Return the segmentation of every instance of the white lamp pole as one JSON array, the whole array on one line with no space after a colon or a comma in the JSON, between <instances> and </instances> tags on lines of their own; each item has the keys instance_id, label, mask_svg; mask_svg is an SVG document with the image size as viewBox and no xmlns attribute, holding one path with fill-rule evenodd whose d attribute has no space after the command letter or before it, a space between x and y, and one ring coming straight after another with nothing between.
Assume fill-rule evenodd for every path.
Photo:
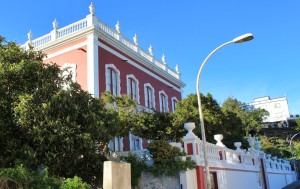
<instances>
[{"instance_id":1,"label":"white lamp pole","mask_svg":"<svg viewBox=\"0 0 300 189\"><path fill-rule=\"evenodd\" d=\"M210 57L217 51L223 47L229 44L234 43L240 43L252 40L253 39L253 35L251 33L247 33L236 38L231 41L225 43L221 45L212 51L206 58L203 62L200 68L198 73L196 86L197 90L198 105L199 111L200 125L202 137L203 147L204 159L205 167L206 179L207 185L206 189L211 189L211 182L209 169L207 156L206 147L206 139L204 123L203 116L201 101L200 90L200 76L202 72L204 66Z\"/></svg>"},{"instance_id":2,"label":"white lamp pole","mask_svg":"<svg viewBox=\"0 0 300 189\"><path fill-rule=\"evenodd\" d=\"M292 147L292 141L294 137L296 137L299 133L300 135L300 132L295 134L291 137L290 142L290 149L292 156L292 158L294 166L294 170L297 174L296 170L296 167L294 159L294 155Z\"/></svg>"}]
</instances>

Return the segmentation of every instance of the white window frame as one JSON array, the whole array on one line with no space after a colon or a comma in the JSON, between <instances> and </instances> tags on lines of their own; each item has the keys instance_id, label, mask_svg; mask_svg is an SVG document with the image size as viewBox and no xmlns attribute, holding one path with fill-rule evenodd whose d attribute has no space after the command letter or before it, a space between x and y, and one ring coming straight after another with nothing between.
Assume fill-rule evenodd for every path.
<instances>
[{"instance_id":1,"label":"white window frame","mask_svg":"<svg viewBox=\"0 0 300 189\"><path fill-rule=\"evenodd\" d=\"M106 91L110 92L111 90L109 85L108 84L108 80L109 82L110 78L108 78L110 69L113 69L116 73L116 81L117 89L116 94L117 92L116 96L120 96L121 92L121 87L120 83L121 85L120 76L120 72L114 64L106 64L105 67L105 77Z\"/></svg>"},{"instance_id":2,"label":"white window frame","mask_svg":"<svg viewBox=\"0 0 300 189\"><path fill-rule=\"evenodd\" d=\"M155 101L155 91L153 87L152 87L150 83L146 83L145 85L144 83L144 87L145 103L145 107L148 108L152 109L156 109L155 106L156 108ZM147 87L149 87L151 89L152 93L152 107L149 107L149 105L147 99Z\"/></svg>"},{"instance_id":3,"label":"white window frame","mask_svg":"<svg viewBox=\"0 0 300 189\"><path fill-rule=\"evenodd\" d=\"M168 102L168 95L162 90L160 91L159 92L159 100L160 108L160 112L167 112L169 111ZM164 105L163 107L163 101L162 103L163 99L162 100L163 95L165 98ZM163 108L164 107L164 110Z\"/></svg>"},{"instance_id":4,"label":"white window frame","mask_svg":"<svg viewBox=\"0 0 300 189\"><path fill-rule=\"evenodd\" d=\"M130 98L131 96L131 90L130 85L131 87L130 81L131 79L135 81L136 87L136 99L132 99L132 100L138 102L136 103L140 104L140 100L139 89L139 82L133 74L128 74L130 75L126 75L127 85L127 94Z\"/></svg>"},{"instance_id":5,"label":"white window frame","mask_svg":"<svg viewBox=\"0 0 300 189\"><path fill-rule=\"evenodd\" d=\"M72 63L67 63L63 64L60 68L62 72L61 73L61 77L63 77L67 76L71 74L72 77L71 78L74 83L76 82L76 78L77 74L76 69L77 65ZM69 84L67 83L65 83L61 86L65 89L69 88Z\"/></svg>"},{"instance_id":6,"label":"white window frame","mask_svg":"<svg viewBox=\"0 0 300 189\"><path fill-rule=\"evenodd\" d=\"M172 97L171 99L172 105L172 111L174 112L175 111L177 106L178 100L176 97ZM176 101L176 106L175 108L174 101Z\"/></svg>"}]
</instances>

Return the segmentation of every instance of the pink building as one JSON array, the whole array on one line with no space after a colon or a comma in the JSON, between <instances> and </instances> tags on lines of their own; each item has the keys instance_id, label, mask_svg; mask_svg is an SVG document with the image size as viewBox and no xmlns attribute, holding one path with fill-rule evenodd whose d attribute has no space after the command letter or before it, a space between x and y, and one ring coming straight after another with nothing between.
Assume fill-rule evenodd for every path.
<instances>
[{"instance_id":1,"label":"pink building","mask_svg":"<svg viewBox=\"0 0 300 189\"><path fill-rule=\"evenodd\" d=\"M174 70L168 67L164 54L161 62L154 57L152 48L150 44L148 52L142 49L138 44L138 37L135 35L132 42L120 33L120 24L117 22L115 29L113 29L101 22L94 13L95 7L92 3L89 7L90 14L83 19L79 21L59 29L57 20L53 20L53 29L50 33L33 40L31 32L28 33L28 42L21 47L27 48L30 43L35 49L43 51L47 56L44 61L47 63L54 62L61 66L67 73L72 73L72 79L80 84L82 88L88 91L96 97L99 97L102 92L108 91L114 95L128 94L134 100L143 108L150 109L154 109L158 111L174 111L176 107L176 103L182 99L182 88L186 85L181 81L178 65ZM141 138L129 134L129 137L116 137L110 144L110 148L115 151L141 150L147 144Z\"/></svg>"}]
</instances>

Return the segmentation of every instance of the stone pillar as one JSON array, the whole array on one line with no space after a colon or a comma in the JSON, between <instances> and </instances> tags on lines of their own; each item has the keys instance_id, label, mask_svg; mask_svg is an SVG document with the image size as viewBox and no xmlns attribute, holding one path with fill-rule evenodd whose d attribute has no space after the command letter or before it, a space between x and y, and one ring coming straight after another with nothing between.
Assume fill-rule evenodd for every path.
<instances>
[{"instance_id":1,"label":"stone pillar","mask_svg":"<svg viewBox=\"0 0 300 189\"><path fill-rule=\"evenodd\" d=\"M184 124L184 128L189 132L182 139L184 143L184 149L187 155L191 157L196 163L199 167L201 165L200 156L201 151L200 153L199 145L202 145L202 143L200 143L200 139L191 131L195 128L195 123L190 122Z\"/></svg>"},{"instance_id":2,"label":"stone pillar","mask_svg":"<svg viewBox=\"0 0 300 189\"><path fill-rule=\"evenodd\" d=\"M180 174L180 182L182 189L193 189L197 188L197 178L196 169L192 169L194 170L181 171Z\"/></svg>"},{"instance_id":3,"label":"stone pillar","mask_svg":"<svg viewBox=\"0 0 300 189\"><path fill-rule=\"evenodd\" d=\"M104 162L103 181L103 189L130 189L131 187L131 167L130 163L126 163L113 161L106 161Z\"/></svg>"}]
</instances>

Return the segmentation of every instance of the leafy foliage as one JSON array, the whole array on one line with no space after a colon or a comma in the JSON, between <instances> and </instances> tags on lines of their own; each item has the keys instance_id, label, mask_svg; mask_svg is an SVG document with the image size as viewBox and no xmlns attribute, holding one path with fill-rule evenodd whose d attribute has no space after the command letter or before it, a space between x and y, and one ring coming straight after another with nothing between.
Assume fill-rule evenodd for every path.
<instances>
[{"instance_id":1,"label":"leafy foliage","mask_svg":"<svg viewBox=\"0 0 300 189\"><path fill-rule=\"evenodd\" d=\"M62 177L72 177L76 175L91 183L101 181L102 177L102 164L105 159L106 145L112 135L108 129L114 125L115 115L106 110L102 102L81 89L77 83L72 83L71 77L60 77L61 73L60 68L55 64L45 64L42 62L43 54L32 50L27 51L23 50L15 42L7 42L1 36L0 47L0 133L0 167L13 167L16 165L23 164L33 170L46 166L51 174ZM68 82L69 87L65 89L61 87Z\"/></svg>"},{"instance_id":2,"label":"leafy foliage","mask_svg":"<svg viewBox=\"0 0 300 189\"><path fill-rule=\"evenodd\" d=\"M300 128L300 118L299 118L295 120L296 126L296 130L298 130L299 132Z\"/></svg>"},{"instance_id":3,"label":"leafy foliage","mask_svg":"<svg viewBox=\"0 0 300 189\"><path fill-rule=\"evenodd\" d=\"M241 125L243 129L246 133L244 134L248 135L251 131L251 134L254 134L261 130L262 126L263 118L269 114L266 110L262 109L255 109L252 111L247 111L243 109L243 103L233 98L229 98L225 100L225 101L222 105L222 111L225 112L230 112L235 113L237 117L241 120Z\"/></svg>"},{"instance_id":4,"label":"leafy foliage","mask_svg":"<svg viewBox=\"0 0 300 189\"><path fill-rule=\"evenodd\" d=\"M283 139L272 137L261 136L259 137L261 142L263 151L272 155L273 156L275 156L283 158L291 157L290 147L289 145L289 141L287 141Z\"/></svg>"},{"instance_id":5,"label":"leafy foliage","mask_svg":"<svg viewBox=\"0 0 300 189\"><path fill-rule=\"evenodd\" d=\"M66 179L60 187L60 189L87 189L92 187L88 184L82 181L83 180L79 177L75 176L74 178L70 178Z\"/></svg>"},{"instance_id":6,"label":"leafy foliage","mask_svg":"<svg viewBox=\"0 0 300 189\"><path fill-rule=\"evenodd\" d=\"M213 135L218 134L224 134L224 138L223 143L230 148L233 144L233 142L242 141L244 136L243 131L241 125L241 120L232 112L228 111L224 112L216 101L210 93L205 96L201 94L201 99L203 112L204 124L206 132L207 141L214 143ZM190 94L184 99L178 103L177 109L174 114L174 123L177 129L182 127L185 122L191 121L196 123L196 128L194 129L194 133L201 137L201 133L200 129L197 96L196 94ZM187 133L184 130L182 133L183 134ZM182 137L183 135L179 136Z\"/></svg>"},{"instance_id":7,"label":"leafy foliage","mask_svg":"<svg viewBox=\"0 0 300 189\"><path fill-rule=\"evenodd\" d=\"M188 157L184 162L181 158L181 156L185 156L184 152L180 152L180 149L172 146L165 141L163 140L156 140L151 142L148 146L149 151L155 163L147 170L157 176L160 175L165 175L170 176L174 175L180 171L185 171L188 169L193 169L196 167L196 163Z\"/></svg>"},{"instance_id":8,"label":"leafy foliage","mask_svg":"<svg viewBox=\"0 0 300 189\"><path fill-rule=\"evenodd\" d=\"M48 175L48 173L47 169L45 169L43 174L39 174L36 172L31 171L20 164L19 166L18 166L14 168L4 168L0 169L0 188L3 189L33 189L50 188L59 188L62 182L58 179L54 177Z\"/></svg>"}]
</instances>

